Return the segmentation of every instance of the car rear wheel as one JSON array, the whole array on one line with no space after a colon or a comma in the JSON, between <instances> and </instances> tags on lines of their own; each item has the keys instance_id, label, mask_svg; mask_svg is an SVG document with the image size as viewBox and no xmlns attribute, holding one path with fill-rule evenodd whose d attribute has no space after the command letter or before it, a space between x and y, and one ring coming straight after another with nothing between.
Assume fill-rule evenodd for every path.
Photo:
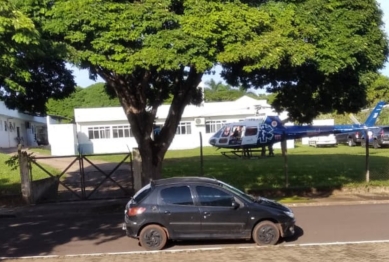
<instances>
[{"instance_id":1,"label":"car rear wheel","mask_svg":"<svg viewBox=\"0 0 389 262\"><path fill-rule=\"evenodd\" d=\"M379 148L378 141L376 140L373 141L373 146L375 149Z\"/></svg>"},{"instance_id":2,"label":"car rear wheel","mask_svg":"<svg viewBox=\"0 0 389 262\"><path fill-rule=\"evenodd\" d=\"M161 227L157 225L148 225L142 229L139 235L139 241L142 247L146 249L147 250L160 250L164 248L166 244L167 240L167 236L165 230Z\"/></svg>"},{"instance_id":3,"label":"car rear wheel","mask_svg":"<svg viewBox=\"0 0 389 262\"><path fill-rule=\"evenodd\" d=\"M348 146L353 147L351 146L355 146L355 144L353 140L351 139L349 139L348 142Z\"/></svg>"},{"instance_id":4,"label":"car rear wheel","mask_svg":"<svg viewBox=\"0 0 389 262\"><path fill-rule=\"evenodd\" d=\"M273 222L269 221L262 221L255 226L252 233L253 240L254 240L256 244L261 245L274 245L278 242L280 235L280 233L277 227Z\"/></svg>"}]
</instances>

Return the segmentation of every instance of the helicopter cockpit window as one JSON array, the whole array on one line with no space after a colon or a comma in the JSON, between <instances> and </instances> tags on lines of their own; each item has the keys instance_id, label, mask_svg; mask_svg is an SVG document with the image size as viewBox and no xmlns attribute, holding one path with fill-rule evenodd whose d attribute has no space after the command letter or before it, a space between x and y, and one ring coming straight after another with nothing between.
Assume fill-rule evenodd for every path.
<instances>
[{"instance_id":1,"label":"helicopter cockpit window","mask_svg":"<svg viewBox=\"0 0 389 262\"><path fill-rule=\"evenodd\" d=\"M228 137L230 134L231 130L230 126L226 126L222 134L222 137Z\"/></svg>"},{"instance_id":2,"label":"helicopter cockpit window","mask_svg":"<svg viewBox=\"0 0 389 262\"><path fill-rule=\"evenodd\" d=\"M256 127L246 127L245 136L252 136L257 135L258 131L258 128Z\"/></svg>"}]
</instances>

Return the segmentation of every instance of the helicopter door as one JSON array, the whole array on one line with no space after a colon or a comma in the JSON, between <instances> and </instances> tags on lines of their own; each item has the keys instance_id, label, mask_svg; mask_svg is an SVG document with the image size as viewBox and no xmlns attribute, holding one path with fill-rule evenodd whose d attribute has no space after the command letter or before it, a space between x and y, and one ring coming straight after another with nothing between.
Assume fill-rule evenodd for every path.
<instances>
[{"instance_id":1,"label":"helicopter door","mask_svg":"<svg viewBox=\"0 0 389 262\"><path fill-rule=\"evenodd\" d=\"M255 145L257 144L258 134L258 130L259 130L258 126L246 126L242 137L242 145Z\"/></svg>"}]
</instances>

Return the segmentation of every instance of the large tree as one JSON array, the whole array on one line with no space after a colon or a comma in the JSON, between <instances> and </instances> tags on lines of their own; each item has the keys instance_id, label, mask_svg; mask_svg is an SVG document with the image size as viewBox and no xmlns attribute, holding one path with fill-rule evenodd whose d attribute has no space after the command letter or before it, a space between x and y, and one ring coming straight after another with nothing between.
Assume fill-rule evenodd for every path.
<instances>
[{"instance_id":1,"label":"large tree","mask_svg":"<svg viewBox=\"0 0 389 262\"><path fill-rule=\"evenodd\" d=\"M53 39L66 43L70 52L69 61L78 66L89 70L92 77L99 75L106 81L107 91L117 96L128 119L137 142L142 159L142 167L145 177L159 178L161 173L162 160L173 138L186 105L192 103L197 104L202 100L201 91L197 87L204 73L209 73L214 65L220 64L224 67L223 75L231 86L251 85L262 88L271 83L278 96L274 101L278 109L288 109L293 117L300 120L306 120L329 108L341 110L354 110L364 103L343 99L346 93L360 91L361 101L365 101L365 93L357 78L366 71L374 71L381 66L387 54L386 42L379 28L381 24L381 14L373 0L335 0L331 1L309 0L262 1L180 0L55 0L44 28L51 34ZM152 138L152 130L158 107L172 96L171 107L159 136ZM330 92L332 82L344 84L335 93ZM328 99L314 100L317 95L325 95ZM322 93L315 92L316 85L323 89ZM313 105L306 108L300 104ZM303 114L309 108L310 114ZM348 103L341 103L337 100L343 100ZM289 97L293 103L283 97ZM347 14L346 18L338 17Z\"/></svg>"},{"instance_id":2,"label":"large tree","mask_svg":"<svg viewBox=\"0 0 389 262\"><path fill-rule=\"evenodd\" d=\"M29 18L29 14L24 12L18 4L18 1L10 0L1 0L0 6L0 100L4 101L7 107L13 109L17 109L35 114L45 115L46 111L45 104L49 98L61 99L73 92L75 85L71 72L65 68L64 55L66 54L64 46L53 42L42 32L38 22L38 16L33 19Z\"/></svg>"},{"instance_id":3,"label":"large tree","mask_svg":"<svg viewBox=\"0 0 389 262\"><path fill-rule=\"evenodd\" d=\"M381 74L371 74L369 78L370 79L375 79L369 86L367 90L367 98L369 105L373 105L379 101L383 100L385 101L389 101L389 77L385 76Z\"/></svg>"},{"instance_id":4,"label":"large tree","mask_svg":"<svg viewBox=\"0 0 389 262\"><path fill-rule=\"evenodd\" d=\"M272 28L271 32L277 31L288 38L274 38L274 34L265 32L258 37L244 43L235 43L233 55L229 54L224 55L220 61L224 68L223 75L229 84L259 87L266 87L268 92L277 94L272 104L278 112L287 110L292 119L304 123L309 122L320 113L327 113L335 111L339 113L350 112L357 112L368 103L365 92L375 79L372 74L382 67L388 56L388 41L383 31L382 13L375 0L302 0L293 5L287 5L281 2L262 6L273 19L273 23L268 25ZM294 45L293 41L298 41L302 45ZM279 6L285 7L282 11ZM273 56L268 56L269 51Z\"/></svg>"}]
</instances>

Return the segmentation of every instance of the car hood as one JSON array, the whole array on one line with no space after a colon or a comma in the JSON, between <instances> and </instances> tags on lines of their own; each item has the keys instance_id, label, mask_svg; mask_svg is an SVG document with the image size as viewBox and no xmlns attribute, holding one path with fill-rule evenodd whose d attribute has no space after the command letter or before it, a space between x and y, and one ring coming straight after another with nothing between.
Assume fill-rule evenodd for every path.
<instances>
[{"instance_id":1,"label":"car hood","mask_svg":"<svg viewBox=\"0 0 389 262\"><path fill-rule=\"evenodd\" d=\"M257 203L259 203L261 205L269 207L280 210L281 211L285 211L290 212L291 210L287 207L273 200L262 197L260 197L257 199Z\"/></svg>"}]
</instances>

